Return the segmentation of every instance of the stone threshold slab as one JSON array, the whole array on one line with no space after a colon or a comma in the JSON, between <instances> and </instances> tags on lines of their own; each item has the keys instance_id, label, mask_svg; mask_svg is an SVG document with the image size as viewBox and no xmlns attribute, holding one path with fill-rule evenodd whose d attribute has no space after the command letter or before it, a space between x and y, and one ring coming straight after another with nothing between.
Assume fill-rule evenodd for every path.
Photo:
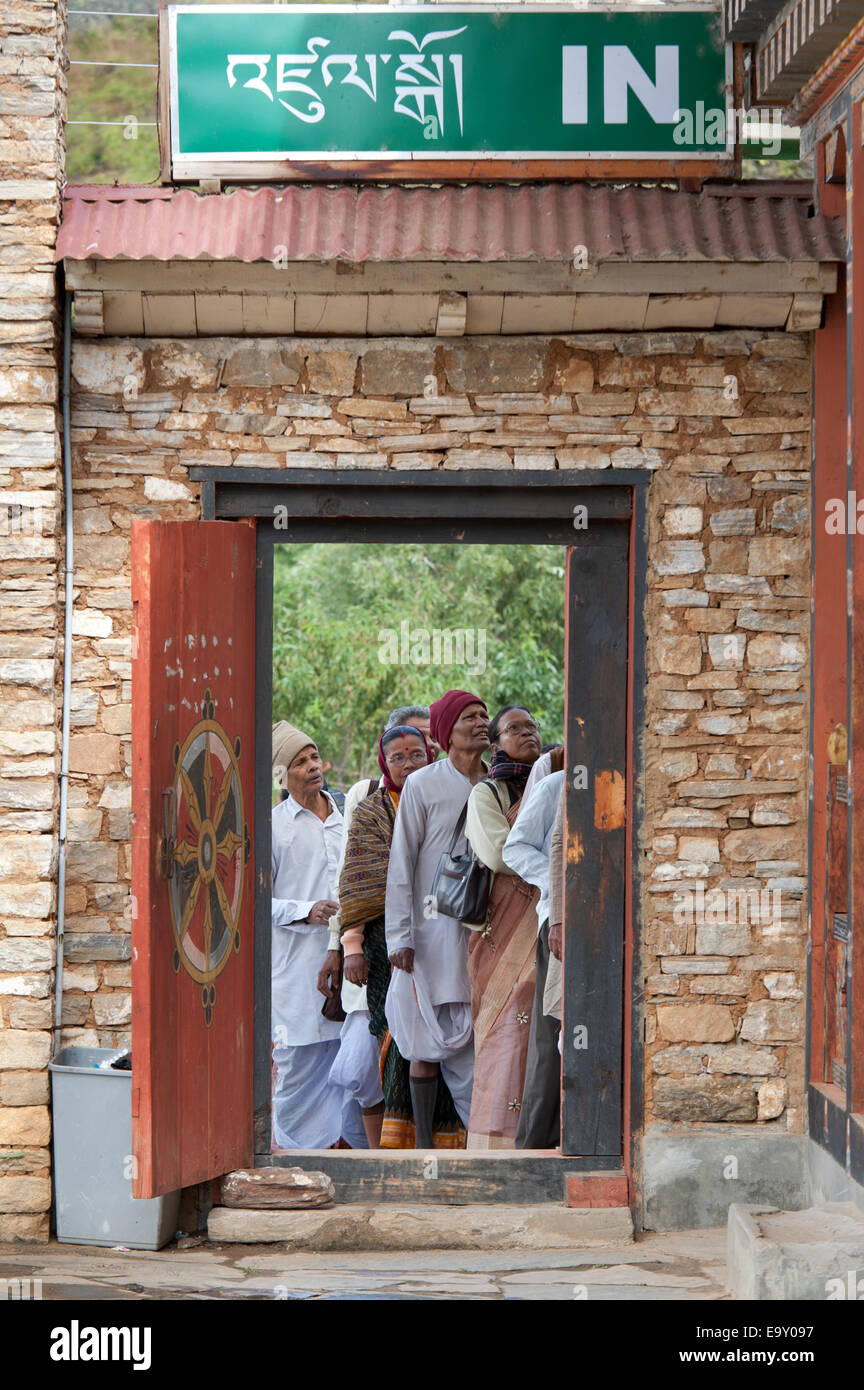
<instances>
[{"instance_id":1,"label":"stone threshold slab","mask_svg":"<svg viewBox=\"0 0 864 1390\"><path fill-rule=\"evenodd\" d=\"M436 1149L428 1152L413 1150L377 1150L279 1151L256 1157L256 1167L297 1167L326 1174L333 1182L337 1202L373 1206L394 1201L408 1207L416 1204L449 1206L562 1204L568 1201L568 1180L577 1175L584 1180L572 1206L627 1205L626 1178L619 1159L565 1157L555 1150L460 1150ZM587 1195L592 1182L604 1188L605 1201L595 1202L594 1194ZM613 1191L614 1200L609 1201L606 1179L619 1179Z\"/></svg>"},{"instance_id":2,"label":"stone threshold slab","mask_svg":"<svg viewBox=\"0 0 864 1390\"><path fill-rule=\"evenodd\" d=\"M290 1211L213 1207L207 1222L210 1241L250 1244L276 1242L288 1249L312 1251L341 1250L561 1250L629 1247L633 1242L632 1216L628 1207L570 1208L548 1204L538 1205L486 1205L447 1207L384 1204L380 1205L346 1204L322 1210Z\"/></svg>"}]
</instances>

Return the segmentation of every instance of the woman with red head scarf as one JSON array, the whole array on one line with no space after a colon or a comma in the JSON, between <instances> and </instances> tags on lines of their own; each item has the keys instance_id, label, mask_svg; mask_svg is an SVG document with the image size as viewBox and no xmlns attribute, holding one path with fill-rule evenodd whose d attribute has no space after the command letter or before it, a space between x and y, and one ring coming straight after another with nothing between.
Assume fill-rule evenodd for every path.
<instances>
[{"instance_id":1,"label":"woman with red head scarf","mask_svg":"<svg viewBox=\"0 0 864 1390\"><path fill-rule=\"evenodd\" d=\"M485 703L471 691L451 690L431 705L431 735L447 756L413 774L404 789L394 829L387 881L385 916L387 950L394 970L385 1004L389 1029L402 1055L410 1061L410 1085L418 1148L431 1148L439 1068L464 1125L469 1121L473 1074L471 991L467 968L468 929L456 919L438 914L431 894L437 866L449 843L473 787L488 772L481 755L489 748L488 713Z\"/></svg>"},{"instance_id":2,"label":"woman with red head scarf","mask_svg":"<svg viewBox=\"0 0 864 1390\"><path fill-rule=\"evenodd\" d=\"M392 970L387 958L383 918L388 865L397 807L408 778L433 761L435 756L420 730L412 726L398 726L385 731L380 741L378 761L383 775L377 788L357 805L349 826L338 892L340 906L345 979L355 985L366 985L368 1010L349 1016L345 1026L364 1026L377 1042L383 1104L364 1107L363 1115L370 1146L388 1148L414 1147L415 1135L407 1062L402 1058L390 1034L383 1008ZM464 1146L465 1134L446 1087L440 1087L434 1119L435 1146L442 1147ZM350 1068L350 1052L343 1028L343 1046L339 1055L339 1062Z\"/></svg>"}]
</instances>

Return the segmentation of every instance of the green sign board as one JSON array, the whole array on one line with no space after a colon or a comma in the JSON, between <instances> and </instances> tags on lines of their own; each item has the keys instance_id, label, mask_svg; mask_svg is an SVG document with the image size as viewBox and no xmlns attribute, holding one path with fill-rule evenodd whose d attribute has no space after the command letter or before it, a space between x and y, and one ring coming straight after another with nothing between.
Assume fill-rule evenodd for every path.
<instances>
[{"instance_id":1,"label":"green sign board","mask_svg":"<svg viewBox=\"0 0 864 1390\"><path fill-rule=\"evenodd\" d=\"M658 9L615 4L601 10L522 5L471 5L177 5L168 8L172 172L175 178L247 171L275 178L286 163L359 161L594 160L720 160L732 154L723 126L728 76L716 6Z\"/></svg>"}]
</instances>

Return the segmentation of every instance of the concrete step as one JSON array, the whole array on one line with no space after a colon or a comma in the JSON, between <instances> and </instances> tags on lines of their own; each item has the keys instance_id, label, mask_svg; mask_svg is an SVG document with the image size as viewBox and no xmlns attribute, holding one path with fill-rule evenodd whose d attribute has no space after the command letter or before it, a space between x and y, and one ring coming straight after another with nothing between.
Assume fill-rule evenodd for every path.
<instances>
[{"instance_id":1,"label":"concrete step","mask_svg":"<svg viewBox=\"0 0 864 1390\"><path fill-rule=\"evenodd\" d=\"M727 1284L735 1299L783 1301L864 1299L864 1213L851 1202L832 1202L798 1211L782 1211L766 1206L734 1204L730 1205L727 1232Z\"/></svg>"},{"instance_id":2,"label":"concrete step","mask_svg":"<svg viewBox=\"0 0 864 1390\"><path fill-rule=\"evenodd\" d=\"M250 1244L277 1242L288 1249L312 1251L339 1250L560 1250L623 1247L633 1243L633 1226L629 1207L571 1207L548 1203L541 1205L468 1205L460 1206L339 1204L327 1209L292 1211L214 1207L209 1215L208 1234L212 1241Z\"/></svg>"}]
</instances>

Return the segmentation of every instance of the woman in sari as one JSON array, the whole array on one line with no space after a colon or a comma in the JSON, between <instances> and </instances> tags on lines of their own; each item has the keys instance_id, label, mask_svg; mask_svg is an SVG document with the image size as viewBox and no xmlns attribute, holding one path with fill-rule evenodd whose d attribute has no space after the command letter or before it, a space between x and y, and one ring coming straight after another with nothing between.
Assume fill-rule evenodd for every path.
<instances>
[{"instance_id":1,"label":"woman in sari","mask_svg":"<svg viewBox=\"0 0 864 1390\"><path fill-rule=\"evenodd\" d=\"M402 1058L389 1032L384 1009L391 973L384 928L384 910L388 865L396 812L402 787L411 772L434 761L435 756L422 733L412 726L398 726L385 732L379 743L379 763L383 776L378 786L357 805L349 827L338 893L340 907L345 978L353 984L367 986L369 1030L378 1041L380 1074L384 1100L379 1141L381 1148L414 1148L416 1142L409 1082L409 1062ZM445 1083L439 1078L434 1124L434 1147L464 1147L465 1134Z\"/></svg>"},{"instance_id":2,"label":"woman in sari","mask_svg":"<svg viewBox=\"0 0 864 1390\"><path fill-rule=\"evenodd\" d=\"M526 883L504 863L501 852L518 812L528 777L542 750L539 729L527 709L511 706L498 711L488 730L493 753L489 777L475 786L468 800L466 832L474 854L495 873L485 928L471 934L468 965L474 1026L475 1070L467 1147L477 1149L514 1148L522 1100L534 990L538 890Z\"/></svg>"}]
</instances>

